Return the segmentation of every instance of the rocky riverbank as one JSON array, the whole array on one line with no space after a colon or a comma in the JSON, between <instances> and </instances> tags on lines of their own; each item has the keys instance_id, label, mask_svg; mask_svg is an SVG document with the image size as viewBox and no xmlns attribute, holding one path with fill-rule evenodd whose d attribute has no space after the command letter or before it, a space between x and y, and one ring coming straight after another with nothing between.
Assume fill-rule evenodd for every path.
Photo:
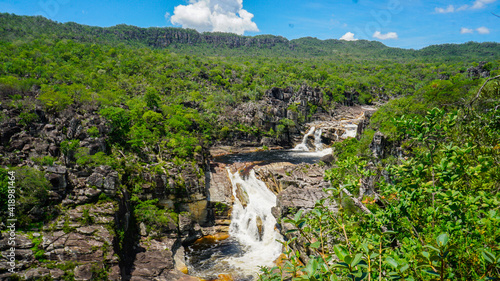
<instances>
[{"instance_id":1,"label":"rocky riverbank","mask_svg":"<svg viewBox=\"0 0 500 281\"><path fill-rule=\"evenodd\" d=\"M45 278L87 280L98 278L113 280L195 280L187 275L183 247L202 237L227 237L234 198L228 172L255 168L257 174L278 197L278 205L273 212L277 218L285 216L294 210L311 207L315 199L322 198L321 187L325 185L322 176L324 167L296 165L289 163L246 163L224 164L213 160L218 156L281 149L281 144L291 147L303 141L303 135L313 127L322 129L321 140L326 146L345 138L350 125L362 125L368 108L338 106L334 113L317 110L315 114L303 120L298 119L310 112L310 107L323 101L319 91L304 86L297 94L285 89L274 88L268 91L266 98L257 105L246 104L236 110L232 118L268 129L277 128L283 118L297 121L297 126L289 127L285 139L253 139L247 135L231 145L220 144L209 149L202 147L191 162L159 157L154 151L125 155L120 149L107 147L111 126L93 107L71 107L59 113L47 113L37 106L32 112L36 117L33 122L25 125L18 109L2 108L4 116L0 131L0 164L14 166L20 177L20 183L25 183L24 175L29 174L39 180L39 184L31 185L31 192L42 192L42 196L32 201L33 205L22 214L24 230L16 233L16 272L19 277L27 279ZM8 233L3 231L0 238L0 249L3 255L0 268L0 278L11 276L7 269ZM306 139L306 145L312 148L312 139ZM156 205L138 204L155 201ZM114 158L111 165L106 157Z\"/></svg>"}]
</instances>

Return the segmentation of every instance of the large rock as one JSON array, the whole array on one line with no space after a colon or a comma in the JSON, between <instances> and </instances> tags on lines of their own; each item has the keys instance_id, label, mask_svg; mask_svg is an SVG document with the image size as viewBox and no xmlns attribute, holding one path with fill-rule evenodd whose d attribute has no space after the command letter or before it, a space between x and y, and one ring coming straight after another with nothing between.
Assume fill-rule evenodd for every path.
<instances>
[{"instance_id":1,"label":"large rock","mask_svg":"<svg viewBox=\"0 0 500 281\"><path fill-rule=\"evenodd\" d=\"M170 271L174 270L174 262L172 249L175 243L175 239L163 238L159 240L154 239L142 238L139 242L136 255L130 270L129 280L174 280L172 279L165 279Z\"/></svg>"},{"instance_id":2,"label":"large rock","mask_svg":"<svg viewBox=\"0 0 500 281\"><path fill-rule=\"evenodd\" d=\"M236 186L236 196L244 208L246 208L248 204L249 200L249 196L240 183L237 183Z\"/></svg>"},{"instance_id":3,"label":"large rock","mask_svg":"<svg viewBox=\"0 0 500 281\"><path fill-rule=\"evenodd\" d=\"M282 125L280 121L286 118L291 120L294 124L286 126L286 132L275 138L265 140L266 145L274 145L291 146L293 138L300 134L299 126L303 123L311 120L311 111L314 106L320 114L323 111L320 106L323 102L323 93L321 89L303 85L298 91L294 91L291 87L284 88L273 88L266 91L263 99L257 102L248 102L240 105L227 115L221 117L220 121L224 123L242 124L248 127L256 127L262 131L278 131L278 126ZM253 146L257 146L261 144L261 140L250 132L243 132L240 130L232 130L226 139L231 140L232 145L240 146L242 145ZM237 140L236 145L233 140Z\"/></svg>"},{"instance_id":4,"label":"large rock","mask_svg":"<svg viewBox=\"0 0 500 281\"><path fill-rule=\"evenodd\" d=\"M118 173L108 166L100 166L94 170L94 171L87 180L87 184L91 187L95 187L100 190L101 190L109 196L114 197L119 186L119 178Z\"/></svg>"},{"instance_id":5,"label":"large rock","mask_svg":"<svg viewBox=\"0 0 500 281\"><path fill-rule=\"evenodd\" d=\"M307 213L315 207L317 201L329 197L322 189L330 187L330 184L324 180L324 172L326 168L318 165L307 165L303 164L298 166L288 165L273 165L258 167L255 170L259 178L264 181L271 190L278 190L277 201L276 206L272 208L272 213L280 222L285 217L293 218L300 209ZM294 238L298 238L290 246L292 249L300 252L302 261L306 263L311 252L304 246L308 241L296 233L288 233L288 231L296 227L288 223L281 223L278 228L283 236L288 240ZM326 207L335 212L337 209L336 203L326 200ZM279 184L278 188L274 185Z\"/></svg>"},{"instance_id":6,"label":"large rock","mask_svg":"<svg viewBox=\"0 0 500 281\"><path fill-rule=\"evenodd\" d=\"M232 186L231 182L229 178L228 172L224 164L218 163L210 163L210 169L207 173L208 181L207 179L208 187L208 202L219 202L227 204L232 204L233 201L232 196Z\"/></svg>"},{"instance_id":7,"label":"large rock","mask_svg":"<svg viewBox=\"0 0 500 281\"><path fill-rule=\"evenodd\" d=\"M66 192L67 186L68 188L67 173L67 168L64 166L55 165L57 166L50 166L45 169L46 174L45 176L49 181L52 185L52 190L59 194L60 196L64 196Z\"/></svg>"},{"instance_id":8,"label":"large rock","mask_svg":"<svg viewBox=\"0 0 500 281\"><path fill-rule=\"evenodd\" d=\"M374 135L369 147L372 152L374 157L379 160L383 159L385 155L386 145L387 147L387 141L385 135L380 132L376 132Z\"/></svg>"},{"instance_id":9,"label":"large rock","mask_svg":"<svg viewBox=\"0 0 500 281\"><path fill-rule=\"evenodd\" d=\"M11 141L11 137L16 134L20 132L21 132L22 128L15 123L17 122L9 121L3 123L0 129L0 141L1 145L6 146Z\"/></svg>"},{"instance_id":10,"label":"large rock","mask_svg":"<svg viewBox=\"0 0 500 281\"><path fill-rule=\"evenodd\" d=\"M468 77L473 79L486 78L490 76L490 72L489 70L485 68L486 62L480 62L478 66L468 68L467 71Z\"/></svg>"}]
</instances>

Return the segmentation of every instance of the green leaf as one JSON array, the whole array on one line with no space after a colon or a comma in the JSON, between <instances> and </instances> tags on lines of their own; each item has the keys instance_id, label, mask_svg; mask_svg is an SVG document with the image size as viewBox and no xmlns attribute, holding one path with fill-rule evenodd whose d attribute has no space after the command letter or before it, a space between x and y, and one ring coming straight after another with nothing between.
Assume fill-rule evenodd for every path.
<instances>
[{"instance_id":1,"label":"green leaf","mask_svg":"<svg viewBox=\"0 0 500 281\"><path fill-rule=\"evenodd\" d=\"M396 269L398 268L398 264L397 261L390 257L388 257L385 262L391 266Z\"/></svg>"},{"instance_id":2,"label":"green leaf","mask_svg":"<svg viewBox=\"0 0 500 281\"><path fill-rule=\"evenodd\" d=\"M335 268L348 268L349 266L348 264L343 262L338 262L340 263L336 263L332 266Z\"/></svg>"},{"instance_id":3,"label":"green leaf","mask_svg":"<svg viewBox=\"0 0 500 281\"><path fill-rule=\"evenodd\" d=\"M355 267L360 262L362 258L362 254L360 253L358 253L354 258L351 263L351 267Z\"/></svg>"},{"instance_id":4,"label":"green leaf","mask_svg":"<svg viewBox=\"0 0 500 281\"><path fill-rule=\"evenodd\" d=\"M346 264L351 264L352 260L353 262L353 257L350 255L346 255L344 258L344 262L348 263Z\"/></svg>"},{"instance_id":5,"label":"green leaf","mask_svg":"<svg viewBox=\"0 0 500 281\"><path fill-rule=\"evenodd\" d=\"M428 260L430 257L430 256L429 252L423 251L422 253L423 257L427 258Z\"/></svg>"},{"instance_id":6,"label":"green leaf","mask_svg":"<svg viewBox=\"0 0 500 281\"><path fill-rule=\"evenodd\" d=\"M400 269L400 272L404 272L405 271L409 268L409 264L407 264L403 265Z\"/></svg>"},{"instance_id":7,"label":"green leaf","mask_svg":"<svg viewBox=\"0 0 500 281\"><path fill-rule=\"evenodd\" d=\"M342 261L344 261L345 257L348 253L348 252L344 247L339 245L335 245L334 247L334 251L337 257Z\"/></svg>"},{"instance_id":8,"label":"green leaf","mask_svg":"<svg viewBox=\"0 0 500 281\"><path fill-rule=\"evenodd\" d=\"M443 247L446 246L449 240L449 235L445 233L441 234L437 237L437 243L439 247Z\"/></svg>"},{"instance_id":9,"label":"green leaf","mask_svg":"<svg viewBox=\"0 0 500 281\"><path fill-rule=\"evenodd\" d=\"M482 254L482 255L487 262L491 263L495 263L495 255L494 255L490 252L485 249L483 249Z\"/></svg>"},{"instance_id":10,"label":"green leaf","mask_svg":"<svg viewBox=\"0 0 500 281\"><path fill-rule=\"evenodd\" d=\"M367 253L369 252L369 250L366 243L362 243L361 245L363 249L364 252Z\"/></svg>"},{"instance_id":11,"label":"green leaf","mask_svg":"<svg viewBox=\"0 0 500 281\"><path fill-rule=\"evenodd\" d=\"M305 222L305 221L306 220L303 219L299 220L299 221L296 226L299 228L302 228L304 226Z\"/></svg>"},{"instance_id":12,"label":"green leaf","mask_svg":"<svg viewBox=\"0 0 500 281\"><path fill-rule=\"evenodd\" d=\"M317 241L313 243L310 245L311 248L316 249L320 247L321 245L320 241Z\"/></svg>"},{"instance_id":13,"label":"green leaf","mask_svg":"<svg viewBox=\"0 0 500 281\"><path fill-rule=\"evenodd\" d=\"M440 252L440 250L435 247L431 245L426 245L423 247L428 248L432 250L438 252Z\"/></svg>"},{"instance_id":14,"label":"green leaf","mask_svg":"<svg viewBox=\"0 0 500 281\"><path fill-rule=\"evenodd\" d=\"M297 223L300 219L302 215L303 211L303 209L300 210L296 213L294 217L294 221Z\"/></svg>"},{"instance_id":15,"label":"green leaf","mask_svg":"<svg viewBox=\"0 0 500 281\"><path fill-rule=\"evenodd\" d=\"M424 272L432 275L439 276L440 276L439 273L431 270L424 270Z\"/></svg>"}]
</instances>

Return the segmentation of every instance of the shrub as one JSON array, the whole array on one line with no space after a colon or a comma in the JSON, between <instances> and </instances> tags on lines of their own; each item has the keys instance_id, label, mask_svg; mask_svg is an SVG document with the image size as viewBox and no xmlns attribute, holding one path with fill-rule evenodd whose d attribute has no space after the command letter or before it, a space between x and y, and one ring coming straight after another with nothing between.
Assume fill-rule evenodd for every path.
<instances>
[{"instance_id":1,"label":"shrub","mask_svg":"<svg viewBox=\"0 0 500 281\"><path fill-rule=\"evenodd\" d=\"M38 98L44 105L48 111L53 112L59 112L65 109L69 105L73 104L73 98L69 94L59 90L55 87L46 85L42 85L41 93Z\"/></svg>"},{"instance_id":2,"label":"shrub","mask_svg":"<svg viewBox=\"0 0 500 281\"><path fill-rule=\"evenodd\" d=\"M19 124L26 126L38 120L38 115L32 112L23 112L19 115L20 119Z\"/></svg>"},{"instance_id":3,"label":"shrub","mask_svg":"<svg viewBox=\"0 0 500 281\"><path fill-rule=\"evenodd\" d=\"M49 206L50 202L48 201L49 193L51 186L50 182L45 178L44 173L36 169L29 167L12 168L12 170L15 171L16 201L18 205L16 211L18 222L21 227L25 227L34 222L42 221L49 217L51 214Z\"/></svg>"},{"instance_id":4,"label":"shrub","mask_svg":"<svg viewBox=\"0 0 500 281\"><path fill-rule=\"evenodd\" d=\"M55 160L55 158L47 155L48 156L39 157L31 159L37 164L43 166L52 166L54 164Z\"/></svg>"},{"instance_id":5,"label":"shrub","mask_svg":"<svg viewBox=\"0 0 500 281\"><path fill-rule=\"evenodd\" d=\"M158 198L153 200L141 201L136 205L134 210L134 214L138 222L143 222L147 226L149 230L157 232L163 232L168 230L172 230L172 224L177 225L178 223L178 215L168 210L163 209L157 206L158 202Z\"/></svg>"},{"instance_id":6,"label":"shrub","mask_svg":"<svg viewBox=\"0 0 500 281\"><path fill-rule=\"evenodd\" d=\"M93 126L91 127L87 130L87 134L92 137L98 137L99 135L99 129L97 127Z\"/></svg>"}]
</instances>

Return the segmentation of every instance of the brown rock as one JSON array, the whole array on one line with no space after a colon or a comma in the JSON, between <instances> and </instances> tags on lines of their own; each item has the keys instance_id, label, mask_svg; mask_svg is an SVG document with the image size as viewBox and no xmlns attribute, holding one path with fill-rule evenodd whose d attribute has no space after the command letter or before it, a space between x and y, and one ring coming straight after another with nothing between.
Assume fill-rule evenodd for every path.
<instances>
[{"instance_id":1,"label":"brown rock","mask_svg":"<svg viewBox=\"0 0 500 281\"><path fill-rule=\"evenodd\" d=\"M244 208L246 208L248 204L249 200L249 197L247 193L243 188L240 183L237 183L236 186L236 196Z\"/></svg>"}]
</instances>

